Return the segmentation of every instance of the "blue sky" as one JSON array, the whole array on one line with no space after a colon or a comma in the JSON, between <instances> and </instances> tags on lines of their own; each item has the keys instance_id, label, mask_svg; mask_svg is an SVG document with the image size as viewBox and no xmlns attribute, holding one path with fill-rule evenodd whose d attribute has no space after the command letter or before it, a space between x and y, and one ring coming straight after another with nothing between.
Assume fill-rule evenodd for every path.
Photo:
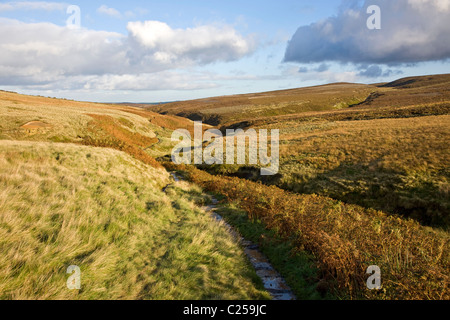
<instances>
[{"instance_id":1,"label":"blue sky","mask_svg":"<svg viewBox=\"0 0 450 320\"><path fill-rule=\"evenodd\" d=\"M450 72L450 21L450 0L404 0L282 1L247 0L243 1L84 1L62 2L27 1L0 1L0 88L24 93L93 101L112 102L116 101L141 102L169 101L241 93L266 91L307 86L341 81L367 83L384 82L407 76ZM366 22L371 15L365 10L373 3L380 8L381 30L368 30ZM76 5L80 11L80 28L68 28L68 5Z\"/></svg>"}]
</instances>

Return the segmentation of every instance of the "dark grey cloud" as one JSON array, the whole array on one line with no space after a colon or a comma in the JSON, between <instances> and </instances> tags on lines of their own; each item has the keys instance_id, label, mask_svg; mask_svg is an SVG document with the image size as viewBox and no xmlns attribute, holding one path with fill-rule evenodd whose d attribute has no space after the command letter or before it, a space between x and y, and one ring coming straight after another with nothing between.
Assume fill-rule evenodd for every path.
<instances>
[{"instance_id":1,"label":"dark grey cloud","mask_svg":"<svg viewBox=\"0 0 450 320\"><path fill-rule=\"evenodd\" d=\"M329 70L329 65L328 65L324 63L320 64L316 69L315 67L315 71L320 72L324 72Z\"/></svg>"},{"instance_id":2,"label":"dark grey cloud","mask_svg":"<svg viewBox=\"0 0 450 320\"><path fill-rule=\"evenodd\" d=\"M318 63L329 61L344 63L367 64L380 64L391 65L432 61L445 60L450 58L450 0L371 0L367 1L345 1L337 15L316 23L300 27L289 42L285 54L284 61L288 62L311 63ZM378 5L381 10L381 30L369 30L366 23L370 15L366 11L369 5ZM378 71L373 68L368 73Z\"/></svg>"},{"instance_id":3,"label":"dark grey cloud","mask_svg":"<svg viewBox=\"0 0 450 320\"><path fill-rule=\"evenodd\" d=\"M321 63L321 64L314 68L310 68L303 66L298 69L299 74L300 73L304 73L313 72L319 73L328 71L330 68L330 66L329 65L325 63Z\"/></svg>"},{"instance_id":4,"label":"dark grey cloud","mask_svg":"<svg viewBox=\"0 0 450 320\"><path fill-rule=\"evenodd\" d=\"M300 73L306 73L310 70L306 67L300 67L298 71Z\"/></svg>"},{"instance_id":5,"label":"dark grey cloud","mask_svg":"<svg viewBox=\"0 0 450 320\"><path fill-rule=\"evenodd\" d=\"M384 69L379 65L362 65L357 68L361 71L358 74L358 76L363 77L369 78L388 77L392 75L399 75L403 73L401 70L388 69Z\"/></svg>"}]
</instances>

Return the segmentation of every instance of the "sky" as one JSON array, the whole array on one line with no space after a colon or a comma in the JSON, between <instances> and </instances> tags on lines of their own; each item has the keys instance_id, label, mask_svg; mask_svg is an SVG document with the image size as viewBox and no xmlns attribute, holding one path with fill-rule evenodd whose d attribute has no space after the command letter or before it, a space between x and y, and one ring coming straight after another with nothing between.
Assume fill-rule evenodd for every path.
<instances>
[{"instance_id":1,"label":"sky","mask_svg":"<svg viewBox=\"0 0 450 320\"><path fill-rule=\"evenodd\" d=\"M340 82L374 83L391 81L402 77L435 74L450 73L450 0L286 0L270 1L266 0L136 1L94 1L63 2L29 1L0 1L0 89L28 94L96 102L156 102L182 100L224 95L277 90Z\"/></svg>"}]
</instances>

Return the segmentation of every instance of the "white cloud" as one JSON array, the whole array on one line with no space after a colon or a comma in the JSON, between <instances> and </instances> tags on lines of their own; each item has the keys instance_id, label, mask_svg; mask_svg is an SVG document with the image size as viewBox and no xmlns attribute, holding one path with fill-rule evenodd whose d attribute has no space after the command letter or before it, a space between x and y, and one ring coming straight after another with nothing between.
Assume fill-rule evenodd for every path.
<instances>
[{"instance_id":1,"label":"white cloud","mask_svg":"<svg viewBox=\"0 0 450 320\"><path fill-rule=\"evenodd\" d=\"M216 61L230 61L238 59L252 52L255 47L255 42L250 38L245 38L230 26L223 26L207 25L184 29L173 29L164 22L154 21L147 21L143 22L129 22L127 28L131 38L144 53L146 57L156 62L165 64L172 63L187 62L210 63Z\"/></svg>"},{"instance_id":2,"label":"white cloud","mask_svg":"<svg viewBox=\"0 0 450 320\"><path fill-rule=\"evenodd\" d=\"M408 3L412 5L413 8L418 9L423 9L430 6L433 7L433 6L438 9L444 11L450 11L450 0L408 0Z\"/></svg>"},{"instance_id":3,"label":"white cloud","mask_svg":"<svg viewBox=\"0 0 450 320\"><path fill-rule=\"evenodd\" d=\"M237 60L252 52L255 43L245 38L230 26L205 26L183 29L173 29L164 23L155 21L128 23L128 35L112 32L90 30L82 28L75 30L49 23L26 23L10 19L0 18L0 86L25 86L44 89L59 88L86 88L128 90L148 90L169 88L177 89L209 88L216 85L197 74L195 81L180 71L187 67L201 65L221 61Z\"/></svg>"},{"instance_id":4,"label":"white cloud","mask_svg":"<svg viewBox=\"0 0 450 320\"><path fill-rule=\"evenodd\" d=\"M161 71L163 72L138 74L129 74L119 75L109 74L91 78L83 85L83 89L92 90L126 90L131 91L154 90L188 90L214 88L218 85L203 76L198 74L188 74L176 71Z\"/></svg>"},{"instance_id":5,"label":"white cloud","mask_svg":"<svg viewBox=\"0 0 450 320\"><path fill-rule=\"evenodd\" d=\"M66 76L82 74L100 74L110 72L119 72L126 64L126 53L123 49L123 35L111 32L86 30L84 29L74 30L48 23L24 23L14 20L0 18L0 67L3 71L0 75L0 83L6 85L13 80L34 83L39 83L46 79L52 78L56 81L62 76Z\"/></svg>"},{"instance_id":6,"label":"white cloud","mask_svg":"<svg viewBox=\"0 0 450 320\"><path fill-rule=\"evenodd\" d=\"M103 14L107 15L111 17L117 18L121 18L122 16L122 14L117 10L113 8L111 8L105 5L101 5L97 10L97 12Z\"/></svg>"}]
</instances>

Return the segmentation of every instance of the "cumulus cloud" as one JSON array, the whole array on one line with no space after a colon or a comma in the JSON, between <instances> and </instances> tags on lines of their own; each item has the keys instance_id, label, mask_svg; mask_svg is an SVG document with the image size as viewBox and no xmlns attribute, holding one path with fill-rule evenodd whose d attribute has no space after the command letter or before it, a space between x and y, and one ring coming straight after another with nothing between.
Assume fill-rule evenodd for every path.
<instances>
[{"instance_id":1,"label":"cumulus cloud","mask_svg":"<svg viewBox=\"0 0 450 320\"><path fill-rule=\"evenodd\" d=\"M48 87L69 87L70 83L75 87L108 87L107 82L112 84L110 88L128 89L137 88L147 89L156 87L161 88L161 83L171 88L192 88L196 86L186 77L181 77L176 73L162 73L165 71L221 61L237 60L250 53L254 48L252 40L245 38L230 26L202 26L184 29L173 29L165 23L156 21L129 22L127 35L113 32L91 30L82 28L75 30L49 23L26 23L11 19L0 18L0 85L8 86L13 85ZM168 85L171 80L178 85ZM208 84L202 83L200 87L208 87Z\"/></svg>"},{"instance_id":2,"label":"cumulus cloud","mask_svg":"<svg viewBox=\"0 0 450 320\"><path fill-rule=\"evenodd\" d=\"M130 36L130 40L136 45L140 52L147 59L156 63L167 64L190 62L195 62L204 64L219 61L229 61L236 60L248 54L254 50L254 43L251 38L245 38L230 26L221 26L207 25L184 29L174 29L165 23L158 21L149 21L139 22L129 22L127 27Z\"/></svg>"},{"instance_id":3,"label":"cumulus cloud","mask_svg":"<svg viewBox=\"0 0 450 320\"><path fill-rule=\"evenodd\" d=\"M0 72L0 84L7 85L14 81L21 81L25 83L38 83L52 80L57 81L60 77L83 74L85 75L115 72L120 72L126 64L126 53L123 49L123 35L112 32L84 30L86 29L75 30L48 23L25 23L14 20L0 18Z\"/></svg>"},{"instance_id":4,"label":"cumulus cloud","mask_svg":"<svg viewBox=\"0 0 450 320\"><path fill-rule=\"evenodd\" d=\"M328 61L343 63L368 64L383 64L390 65L431 61L445 60L450 58L450 0L376 0L364 1L363 6L356 0L340 10L337 15L298 29L289 42L285 54L284 60L288 62L313 63ZM369 30L365 24L370 15L365 12L370 5L378 5L381 10L381 30ZM376 71L373 67L371 71Z\"/></svg>"}]
</instances>

